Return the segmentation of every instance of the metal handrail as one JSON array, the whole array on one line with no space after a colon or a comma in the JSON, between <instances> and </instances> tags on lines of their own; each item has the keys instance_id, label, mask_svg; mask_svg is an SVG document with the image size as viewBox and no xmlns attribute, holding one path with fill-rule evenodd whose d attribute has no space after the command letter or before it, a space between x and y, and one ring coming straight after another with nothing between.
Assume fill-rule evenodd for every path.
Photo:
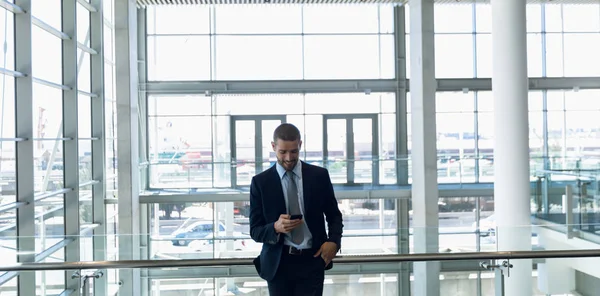
<instances>
[{"instance_id":1,"label":"metal handrail","mask_svg":"<svg viewBox=\"0 0 600 296\"><path fill-rule=\"evenodd\" d=\"M518 251L454 253L450 254L438 253L431 253L396 255L343 256L333 259L336 264L384 263L439 261L487 260L533 259L568 258L600 257L600 249L592 249L588 250L563 250L541 251ZM171 260L131 260L109 261L64 262L23 263L11 265L0 266L0 271L9 272L32 271L63 270L121 269L144 268L167 268L233 266L253 265L253 258L234 258L232 259L193 259Z\"/></svg>"}]
</instances>

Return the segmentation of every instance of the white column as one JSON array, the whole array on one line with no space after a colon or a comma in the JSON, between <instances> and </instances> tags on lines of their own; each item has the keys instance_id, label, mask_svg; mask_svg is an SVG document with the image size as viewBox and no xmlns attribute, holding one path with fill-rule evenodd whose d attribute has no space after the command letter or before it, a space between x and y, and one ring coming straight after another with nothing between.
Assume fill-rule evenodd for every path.
<instances>
[{"instance_id":1,"label":"white column","mask_svg":"<svg viewBox=\"0 0 600 296\"><path fill-rule=\"evenodd\" d=\"M137 50L137 12L135 0L114 0L114 7L115 58L116 70L117 131L118 177L118 210L119 260L139 260L141 255L140 242L139 167L138 79ZM119 278L122 283L119 289L119 294L136 296L140 295L140 269L121 269L119 273Z\"/></svg>"},{"instance_id":2,"label":"white column","mask_svg":"<svg viewBox=\"0 0 600 296\"><path fill-rule=\"evenodd\" d=\"M410 53L411 71L410 82L412 125L412 149L411 153L412 167L412 196L414 239L414 253L439 253L439 243L437 161L435 95L437 86L435 76L434 25L434 0L410 0ZM439 275L440 271L440 262L421 262L413 265L415 295L428 296L440 295Z\"/></svg>"},{"instance_id":3,"label":"white column","mask_svg":"<svg viewBox=\"0 0 600 296\"><path fill-rule=\"evenodd\" d=\"M526 0L492 0L492 17L493 67L492 86L494 98L495 134L494 154L495 180L495 208L497 228L497 243L499 251L531 250L529 152L528 105L527 51L526 26ZM505 278L505 295L532 295L532 260L515 260L509 277Z\"/></svg>"}]
</instances>

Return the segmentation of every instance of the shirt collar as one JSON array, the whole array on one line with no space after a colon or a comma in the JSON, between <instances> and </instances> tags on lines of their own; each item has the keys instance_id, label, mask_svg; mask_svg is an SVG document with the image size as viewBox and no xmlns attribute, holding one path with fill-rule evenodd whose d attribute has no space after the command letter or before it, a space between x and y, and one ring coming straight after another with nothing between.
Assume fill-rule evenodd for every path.
<instances>
[{"instance_id":1,"label":"shirt collar","mask_svg":"<svg viewBox=\"0 0 600 296\"><path fill-rule=\"evenodd\" d=\"M292 170L297 177L301 179L302 177L302 162L300 161L298 161L296 165L293 170ZM285 168L278 163L280 162L277 162L276 165L276 169L281 180L284 176L286 172Z\"/></svg>"}]
</instances>

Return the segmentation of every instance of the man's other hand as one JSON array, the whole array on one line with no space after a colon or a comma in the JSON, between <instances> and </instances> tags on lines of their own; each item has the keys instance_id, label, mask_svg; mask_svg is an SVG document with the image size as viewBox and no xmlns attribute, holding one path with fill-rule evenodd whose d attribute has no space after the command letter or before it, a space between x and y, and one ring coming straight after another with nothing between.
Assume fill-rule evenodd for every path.
<instances>
[{"instance_id":1,"label":"man's other hand","mask_svg":"<svg viewBox=\"0 0 600 296\"><path fill-rule=\"evenodd\" d=\"M288 233L290 232L297 227L302 224L303 220L301 219L292 220L290 219L291 215L283 214L279 217L278 221L275 222L274 227L276 232L279 233Z\"/></svg>"},{"instance_id":2,"label":"man's other hand","mask_svg":"<svg viewBox=\"0 0 600 296\"><path fill-rule=\"evenodd\" d=\"M335 256L337 252L337 244L333 242L325 242L314 256L315 258L320 255L326 264L324 265L327 266Z\"/></svg>"}]
</instances>

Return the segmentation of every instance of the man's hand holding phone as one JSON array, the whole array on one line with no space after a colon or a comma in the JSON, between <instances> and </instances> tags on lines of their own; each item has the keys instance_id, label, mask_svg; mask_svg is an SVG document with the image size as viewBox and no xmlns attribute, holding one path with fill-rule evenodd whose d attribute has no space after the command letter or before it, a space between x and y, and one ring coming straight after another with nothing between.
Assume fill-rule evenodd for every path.
<instances>
[{"instance_id":1,"label":"man's hand holding phone","mask_svg":"<svg viewBox=\"0 0 600 296\"><path fill-rule=\"evenodd\" d=\"M274 227L276 232L279 233L288 233L290 232L297 227L301 225L303 221L302 219L302 215L293 215L283 214L279 217L278 221L275 222Z\"/></svg>"}]
</instances>

